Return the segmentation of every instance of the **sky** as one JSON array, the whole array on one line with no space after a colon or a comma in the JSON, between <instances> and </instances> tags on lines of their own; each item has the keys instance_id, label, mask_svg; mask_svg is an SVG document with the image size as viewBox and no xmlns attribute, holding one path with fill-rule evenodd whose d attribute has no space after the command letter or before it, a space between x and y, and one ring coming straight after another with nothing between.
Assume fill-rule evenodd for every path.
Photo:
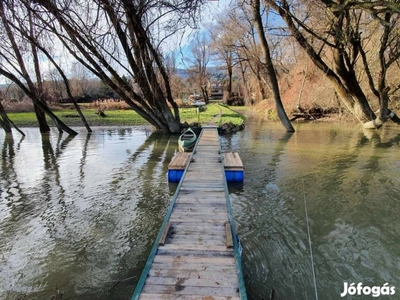
<instances>
[{"instance_id":1,"label":"sky","mask_svg":"<svg viewBox=\"0 0 400 300\"><path fill-rule=\"evenodd\" d=\"M188 68L187 64L186 57L190 57L190 40L193 36L195 34L195 30L189 29L184 32L183 37L171 37L165 47L167 48L166 51L172 51L175 53L176 61L178 65L177 68ZM207 4L203 7L202 18L202 22L199 26L198 31L203 32L207 32L205 26L214 23L218 15L225 11L236 1L232 0L209 0ZM62 61L64 66L72 64L68 61L72 60L69 54L65 51L61 50L57 60ZM49 70L50 65L46 58L41 62L41 66L44 76ZM5 77L0 75L0 84L9 83ZM67 76L70 75L70 70L63 70L66 72ZM61 44L58 48L58 50L62 48Z\"/></svg>"},{"instance_id":2,"label":"sky","mask_svg":"<svg viewBox=\"0 0 400 300\"><path fill-rule=\"evenodd\" d=\"M191 48L190 41L196 33L196 32L200 32L200 34L207 34L208 30L206 27L211 25L216 22L217 17L226 11L237 1L233 0L209 0L207 4L203 8L202 17L202 21L197 31L193 30L189 30L184 34L183 38L180 38L175 41L171 40L174 46L171 50L174 51L175 56L178 69L179 68L187 68L188 64L187 59L190 58L191 53Z\"/></svg>"}]
</instances>

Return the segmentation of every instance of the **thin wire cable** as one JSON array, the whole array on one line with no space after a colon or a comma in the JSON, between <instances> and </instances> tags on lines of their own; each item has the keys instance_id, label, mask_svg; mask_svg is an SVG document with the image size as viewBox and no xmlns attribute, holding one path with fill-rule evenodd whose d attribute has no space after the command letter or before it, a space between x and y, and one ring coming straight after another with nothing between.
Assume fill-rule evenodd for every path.
<instances>
[{"instance_id":1,"label":"thin wire cable","mask_svg":"<svg viewBox=\"0 0 400 300\"><path fill-rule=\"evenodd\" d=\"M304 188L304 181L302 186L303 194L304 206L305 208L306 220L308 236L308 239L310 251L310 256L312 268L313 278L314 282L315 296L316 300L318 300L318 295L316 278L315 271L313 255L312 248L311 238L309 222L308 214L307 209L307 205Z\"/></svg>"}]
</instances>

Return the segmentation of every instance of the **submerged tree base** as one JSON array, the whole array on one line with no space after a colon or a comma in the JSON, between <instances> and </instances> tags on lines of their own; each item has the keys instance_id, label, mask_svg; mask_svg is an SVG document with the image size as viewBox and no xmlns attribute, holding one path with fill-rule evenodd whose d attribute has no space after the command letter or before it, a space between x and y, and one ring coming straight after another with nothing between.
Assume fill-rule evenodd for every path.
<instances>
[{"instance_id":1,"label":"submerged tree base","mask_svg":"<svg viewBox=\"0 0 400 300\"><path fill-rule=\"evenodd\" d=\"M377 129L383 126L384 123L388 120L390 120L397 124L400 124L400 118L393 112L389 110L388 113L388 115L385 115L384 118L378 117L374 120L367 122L363 124L363 128L368 129Z\"/></svg>"}]
</instances>

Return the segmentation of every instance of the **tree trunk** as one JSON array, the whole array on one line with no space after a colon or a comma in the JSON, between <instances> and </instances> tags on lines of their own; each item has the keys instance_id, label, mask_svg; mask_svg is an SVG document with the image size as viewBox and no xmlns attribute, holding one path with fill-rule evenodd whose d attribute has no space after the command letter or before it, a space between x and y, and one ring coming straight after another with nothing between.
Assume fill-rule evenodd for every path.
<instances>
[{"instance_id":1,"label":"tree trunk","mask_svg":"<svg viewBox=\"0 0 400 300\"><path fill-rule=\"evenodd\" d=\"M335 90L342 101L352 114L362 123L364 123L372 120L376 117L374 113L370 107L367 100L365 96L360 89L358 84L350 86L345 87L341 82L337 80L337 77L333 76L328 76L328 77L333 85Z\"/></svg>"},{"instance_id":2,"label":"tree trunk","mask_svg":"<svg viewBox=\"0 0 400 300\"><path fill-rule=\"evenodd\" d=\"M233 73L233 69L231 65L228 68L228 88L227 86L229 97L233 96L232 95L232 83Z\"/></svg>"},{"instance_id":3,"label":"tree trunk","mask_svg":"<svg viewBox=\"0 0 400 300\"><path fill-rule=\"evenodd\" d=\"M286 0L282 0L280 6L276 1L270 0L265 1L281 16L288 26L291 33L298 43L308 55L316 67L322 71L332 83L339 97L354 116L362 123L375 119L375 115L370 106L357 80L354 67L344 62L343 49L332 49L334 56L334 65L335 71L327 65L302 33L296 26L294 22L294 18L290 13L290 6ZM350 69L345 69L347 65Z\"/></svg>"},{"instance_id":4,"label":"tree trunk","mask_svg":"<svg viewBox=\"0 0 400 300\"><path fill-rule=\"evenodd\" d=\"M34 104L34 109L37 120L39 125L39 129L41 133L46 133L50 131L50 129L48 125L44 111L35 103Z\"/></svg>"},{"instance_id":5,"label":"tree trunk","mask_svg":"<svg viewBox=\"0 0 400 300\"><path fill-rule=\"evenodd\" d=\"M253 99L251 99L251 95L250 88L249 88L247 80L245 74L246 76L246 67L243 66L242 61L238 62L240 63L241 77L242 75L243 84L245 88L245 93L244 98L246 99L246 103L249 104L253 105Z\"/></svg>"},{"instance_id":6,"label":"tree trunk","mask_svg":"<svg viewBox=\"0 0 400 300\"><path fill-rule=\"evenodd\" d=\"M68 97L73 101L73 104L81 119L88 132L92 132L92 130L89 125L78 104L75 98L72 94L68 78L67 77L59 65L50 54L46 49L39 44L40 45L36 44L34 45L39 48L47 57L52 63L59 73L63 80L64 84L65 84ZM34 44L34 40L31 40L32 45Z\"/></svg>"},{"instance_id":7,"label":"tree trunk","mask_svg":"<svg viewBox=\"0 0 400 300\"><path fill-rule=\"evenodd\" d=\"M11 123L10 123L7 115L1 102L0 100L0 117L1 115L0 124L2 128L3 128L5 132L11 134L12 132L11 127Z\"/></svg>"},{"instance_id":8,"label":"tree trunk","mask_svg":"<svg viewBox=\"0 0 400 300\"><path fill-rule=\"evenodd\" d=\"M45 117L45 113L51 118L59 130L63 130L72 135L76 135L77 133L66 125L54 115L48 107L46 102L42 101L43 93L42 94L43 89L40 88L41 81L40 76L39 59L38 59L35 45L31 43L34 59L34 65L37 77L37 81L40 87L35 86L26 67L22 50L19 46L16 38L9 21L7 20L3 1L0 1L0 16L6 33L11 45L11 49L20 69L19 73L23 76L24 82L13 73L9 72L4 68L0 68L0 73L18 85L33 101L36 115L39 123L40 130L42 133L50 131Z\"/></svg>"},{"instance_id":9,"label":"tree trunk","mask_svg":"<svg viewBox=\"0 0 400 300\"><path fill-rule=\"evenodd\" d=\"M80 63L117 93L134 110L147 121L158 129L176 133L180 132L180 121L178 107L172 97L167 75L163 66L159 49L152 44L151 32L147 26L145 15L152 7L142 7L140 3L132 2L128 5L127 1L122 1L117 4L115 1L103 0L96 2L97 8L109 18L107 33L110 40L122 46L113 54L115 61L110 62L110 54L109 44L92 38L92 30L96 29L97 25L80 23L83 19L72 17L58 1L36 0L34 2L46 9L50 14L54 15L62 30L55 26L53 20L45 24L60 40L68 50ZM113 67L114 63L118 65L122 62L118 59L122 55L127 64L126 70L140 88L140 94L120 75L119 69ZM74 2L75 8L89 7L86 2ZM124 22L121 21L122 10L124 14ZM72 14L79 14L85 12L77 11ZM168 107L168 102L173 108Z\"/></svg>"},{"instance_id":10,"label":"tree trunk","mask_svg":"<svg viewBox=\"0 0 400 300\"><path fill-rule=\"evenodd\" d=\"M203 98L205 103L208 104L209 102L209 98L208 94L207 87L208 86L204 85L202 87L201 85L201 90Z\"/></svg>"},{"instance_id":11,"label":"tree trunk","mask_svg":"<svg viewBox=\"0 0 400 300\"><path fill-rule=\"evenodd\" d=\"M281 100L279 87L278 82L275 71L270 54L270 51L268 43L266 39L263 25L260 13L260 0L253 0L252 6L253 10L253 16L257 30L261 45L262 52L265 66L266 75L266 80L269 84L272 92L275 103L279 118L282 124L285 128L287 132L293 132L295 131L285 111Z\"/></svg>"},{"instance_id":12,"label":"tree trunk","mask_svg":"<svg viewBox=\"0 0 400 300\"><path fill-rule=\"evenodd\" d=\"M11 125L23 136L25 136L24 132L21 131L9 118L0 100L0 113L1 117L0 122L1 126L2 126L6 133L12 133L11 129Z\"/></svg>"}]
</instances>

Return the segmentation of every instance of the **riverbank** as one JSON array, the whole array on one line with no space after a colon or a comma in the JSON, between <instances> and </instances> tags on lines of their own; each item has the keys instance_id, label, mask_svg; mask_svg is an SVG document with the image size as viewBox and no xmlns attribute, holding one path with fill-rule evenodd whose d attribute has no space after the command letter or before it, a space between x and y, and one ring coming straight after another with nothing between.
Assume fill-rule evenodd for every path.
<instances>
[{"instance_id":1,"label":"riverbank","mask_svg":"<svg viewBox=\"0 0 400 300\"><path fill-rule=\"evenodd\" d=\"M288 117L292 123L301 122L339 122L343 121L348 122L358 122L345 108L341 107L326 106L324 107L313 104L305 105L299 108L290 106L285 107ZM271 100L263 100L253 106L247 108L244 113L246 117L250 119L253 118L271 121L279 121L279 119L275 105ZM234 108L235 111L239 112L241 111Z\"/></svg>"},{"instance_id":2,"label":"riverbank","mask_svg":"<svg viewBox=\"0 0 400 300\"><path fill-rule=\"evenodd\" d=\"M189 125L214 125L221 126L225 124L232 124L236 126L243 124L245 119L244 114L233 111L230 107L219 104L208 104L206 110L199 113L195 107L180 108L181 123ZM133 126L148 125L147 121L134 111L130 109L116 109L104 111L105 117L100 116L98 109L92 108L82 108L82 112L90 126ZM19 127L37 127L38 125L34 112L9 112L7 116ZM83 126L82 121L77 112L72 109L67 108L54 111L55 115L61 119L66 124L71 127ZM53 125L50 119L48 118L49 126Z\"/></svg>"}]
</instances>

